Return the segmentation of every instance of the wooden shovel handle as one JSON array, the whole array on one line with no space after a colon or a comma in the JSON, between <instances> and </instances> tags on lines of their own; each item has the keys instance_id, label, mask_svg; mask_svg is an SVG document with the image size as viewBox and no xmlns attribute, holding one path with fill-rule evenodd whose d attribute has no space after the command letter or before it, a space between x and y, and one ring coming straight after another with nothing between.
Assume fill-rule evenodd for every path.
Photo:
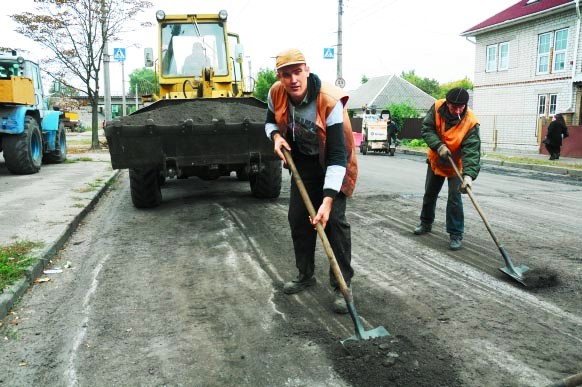
<instances>
[{"instance_id":1,"label":"wooden shovel handle","mask_svg":"<svg viewBox=\"0 0 582 387\"><path fill-rule=\"evenodd\" d=\"M328 257L331 267L340 289L347 303L353 303L352 295L348 292L347 285L344 279L326 234L321 223L316 223L316 230L322 242L325 251ZM301 196L308 211L309 215L313 220L317 215L303 182L298 172L290 153L286 148L282 148L283 153L287 164L292 172L292 176L297 186Z\"/></svg>"}]
</instances>

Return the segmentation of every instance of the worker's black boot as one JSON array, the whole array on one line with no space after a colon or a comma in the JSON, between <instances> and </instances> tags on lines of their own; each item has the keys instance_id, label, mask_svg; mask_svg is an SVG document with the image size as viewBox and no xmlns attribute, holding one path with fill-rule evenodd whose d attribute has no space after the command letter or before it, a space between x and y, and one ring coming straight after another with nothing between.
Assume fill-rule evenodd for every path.
<instances>
[{"instance_id":1,"label":"worker's black boot","mask_svg":"<svg viewBox=\"0 0 582 387\"><path fill-rule=\"evenodd\" d=\"M432 231L432 226L424 223L422 223L416 227L414 231L414 234L418 235L422 235Z\"/></svg>"},{"instance_id":2,"label":"worker's black boot","mask_svg":"<svg viewBox=\"0 0 582 387\"><path fill-rule=\"evenodd\" d=\"M295 294L300 292L316 283L316 280L314 276L308 276L300 274L295 280L285 283L282 291L286 294Z\"/></svg>"},{"instance_id":3,"label":"worker's black boot","mask_svg":"<svg viewBox=\"0 0 582 387\"><path fill-rule=\"evenodd\" d=\"M451 250L456 251L461 249L462 247L462 237L459 235L455 235L451 234L450 237L450 242L449 246Z\"/></svg>"},{"instance_id":4,"label":"worker's black boot","mask_svg":"<svg viewBox=\"0 0 582 387\"><path fill-rule=\"evenodd\" d=\"M336 313L340 314L344 314L348 313L348 309L347 304L343 295L340 289L341 288L335 288L334 291L334 296L333 311ZM348 291L351 295L351 288L348 287Z\"/></svg>"}]
</instances>

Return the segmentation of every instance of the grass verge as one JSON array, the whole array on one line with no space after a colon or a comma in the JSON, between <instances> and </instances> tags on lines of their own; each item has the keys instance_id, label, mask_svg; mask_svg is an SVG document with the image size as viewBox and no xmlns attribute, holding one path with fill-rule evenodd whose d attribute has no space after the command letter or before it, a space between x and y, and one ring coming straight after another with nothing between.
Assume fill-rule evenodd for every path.
<instances>
[{"instance_id":1,"label":"grass verge","mask_svg":"<svg viewBox=\"0 0 582 387\"><path fill-rule=\"evenodd\" d=\"M4 291L5 288L23 277L26 270L32 263L34 258L29 255L33 249L41 246L41 243L29 241L20 241L5 245L0 245L0 293Z\"/></svg>"}]
</instances>

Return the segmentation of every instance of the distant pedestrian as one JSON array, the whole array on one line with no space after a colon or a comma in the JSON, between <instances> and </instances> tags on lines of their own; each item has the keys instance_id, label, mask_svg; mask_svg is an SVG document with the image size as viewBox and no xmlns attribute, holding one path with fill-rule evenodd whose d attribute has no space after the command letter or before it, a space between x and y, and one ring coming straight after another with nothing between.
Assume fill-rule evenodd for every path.
<instances>
[{"instance_id":1,"label":"distant pedestrian","mask_svg":"<svg viewBox=\"0 0 582 387\"><path fill-rule=\"evenodd\" d=\"M427 113L423 121L421 133L429 148L427 161L428 165L425 184L425 191L420 219L421 223L415 228L414 233L420 235L430 232L434 221L437 198L445 180L448 179L448 199L446 209L446 230L450 236L450 242L449 246L451 250L459 250L462 246L462 241L464 230L464 217L461 193L466 193L466 187L472 187L472 183L478 176L480 169L480 157L481 143L479 133L479 124L475 115L467 106L469 95L467 91L461 88L453 88L446 95L446 99L437 100ZM463 177L462 183L456 174L448 158L452 158Z\"/></svg>"},{"instance_id":2,"label":"distant pedestrian","mask_svg":"<svg viewBox=\"0 0 582 387\"><path fill-rule=\"evenodd\" d=\"M562 114L556 114L552 117L552 121L548 127L547 135L544 143L550 155L549 160L558 160L560 156L560 152L562 144L562 139L569 137L568 129Z\"/></svg>"},{"instance_id":3,"label":"distant pedestrian","mask_svg":"<svg viewBox=\"0 0 582 387\"><path fill-rule=\"evenodd\" d=\"M397 123L390 118L388 118L387 122L388 142L388 149L390 149L391 144L393 140L396 147L397 143L397 134L399 130Z\"/></svg>"}]
</instances>

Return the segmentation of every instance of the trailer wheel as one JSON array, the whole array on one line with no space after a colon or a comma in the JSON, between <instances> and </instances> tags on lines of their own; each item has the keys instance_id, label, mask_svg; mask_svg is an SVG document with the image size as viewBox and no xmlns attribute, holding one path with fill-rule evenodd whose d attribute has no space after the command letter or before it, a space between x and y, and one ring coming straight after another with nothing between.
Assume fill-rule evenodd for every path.
<instances>
[{"instance_id":1,"label":"trailer wheel","mask_svg":"<svg viewBox=\"0 0 582 387\"><path fill-rule=\"evenodd\" d=\"M14 174L33 174L39 172L42 162L42 137L38 122L31 116L26 116L25 120L23 133L16 135L5 135L3 138L3 148L6 165L9 171Z\"/></svg>"},{"instance_id":2,"label":"trailer wheel","mask_svg":"<svg viewBox=\"0 0 582 387\"><path fill-rule=\"evenodd\" d=\"M151 168L149 169L129 169L130 184L131 196L134 207L139 208L151 208L159 206L161 204L162 198L159 178L160 174L158 168Z\"/></svg>"},{"instance_id":3,"label":"trailer wheel","mask_svg":"<svg viewBox=\"0 0 582 387\"><path fill-rule=\"evenodd\" d=\"M265 168L258 173L250 175L249 179L252 195L257 198L275 198L279 197L281 188L282 178L282 162L279 160L265 162Z\"/></svg>"},{"instance_id":4,"label":"trailer wheel","mask_svg":"<svg viewBox=\"0 0 582 387\"><path fill-rule=\"evenodd\" d=\"M43 160L48 163L61 163L65 161L67 156L66 129L62 120L59 124L59 128L57 133L56 144L56 150L51 152L44 155Z\"/></svg>"},{"instance_id":5,"label":"trailer wheel","mask_svg":"<svg viewBox=\"0 0 582 387\"><path fill-rule=\"evenodd\" d=\"M368 150L367 147L367 142L362 142L360 146L360 152L364 155L366 155Z\"/></svg>"}]
</instances>

